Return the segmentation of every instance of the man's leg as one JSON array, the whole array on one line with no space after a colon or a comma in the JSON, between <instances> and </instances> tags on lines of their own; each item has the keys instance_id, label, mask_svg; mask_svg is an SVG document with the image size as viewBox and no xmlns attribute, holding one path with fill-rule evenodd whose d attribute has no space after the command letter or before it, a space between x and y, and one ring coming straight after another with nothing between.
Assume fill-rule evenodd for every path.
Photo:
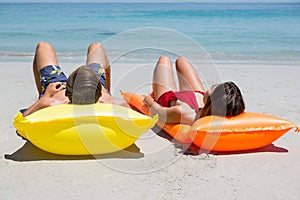
<instances>
[{"instance_id":1,"label":"man's leg","mask_svg":"<svg viewBox=\"0 0 300 200\"><path fill-rule=\"evenodd\" d=\"M37 88L39 95L41 94L43 89L40 80L40 76L39 71L43 68L47 66L52 65L58 66L58 64L55 52L53 48L49 43L45 42L41 42L37 44L33 65L33 71Z\"/></svg>"},{"instance_id":2,"label":"man's leg","mask_svg":"<svg viewBox=\"0 0 300 200\"><path fill-rule=\"evenodd\" d=\"M110 77L110 64L105 51L102 45L98 42L93 42L95 43L90 44L88 49L87 56L87 60L86 65L88 66L91 64L96 63L100 64L100 66L104 68L104 70L106 77L106 86L108 91L110 91L111 86Z\"/></svg>"}]
</instances>

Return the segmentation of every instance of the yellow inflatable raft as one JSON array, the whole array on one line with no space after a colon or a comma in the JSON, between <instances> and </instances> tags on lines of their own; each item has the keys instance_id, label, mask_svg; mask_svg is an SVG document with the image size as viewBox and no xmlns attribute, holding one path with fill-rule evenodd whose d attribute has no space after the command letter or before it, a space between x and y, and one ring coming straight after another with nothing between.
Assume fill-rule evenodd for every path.
<instances>
[{"instance_id":1,"label":"yellow inflatable raft","mask_svg":"<svg viewBox=\"0 0 300 200\"><path fill-rule=\"evenodd\" d=\"M131 109L111 104L97 104L88 105L73 105L67 104L54 106L43 109L24 117L20 112L15 116L14 125L20 135L27 139L37 147L51 153L66 155L85 155L109 153L123 149L133 144L141 135L154 126L158 119L157 115L152 118L137 112Z\"/></svg>"}]
</instances>

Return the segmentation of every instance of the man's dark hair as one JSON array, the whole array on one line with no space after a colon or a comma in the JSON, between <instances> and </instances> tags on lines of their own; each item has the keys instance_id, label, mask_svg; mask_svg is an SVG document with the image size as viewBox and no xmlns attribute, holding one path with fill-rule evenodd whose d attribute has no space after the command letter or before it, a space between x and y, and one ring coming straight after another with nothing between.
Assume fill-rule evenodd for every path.
<instances>
[{"instance_id":1,"label":"man's dark hair","mask_svg":"<svg viewBox=\"0 0 300 200\"><path fill-rule=\"evenodd\" d=\"M96 73L89 67L88 67L84 65L79 67L78 67L69 77L66 84L66 90L65 94L69 99L72 104L91 104L96 103L101 95L101 84L100 79Z\"/></svg>"}]
</instances>

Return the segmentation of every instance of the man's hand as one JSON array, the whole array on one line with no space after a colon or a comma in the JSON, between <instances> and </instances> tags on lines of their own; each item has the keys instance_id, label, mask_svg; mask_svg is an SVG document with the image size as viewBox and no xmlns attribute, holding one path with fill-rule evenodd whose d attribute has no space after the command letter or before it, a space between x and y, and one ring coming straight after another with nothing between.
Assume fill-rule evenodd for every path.
<instances>
[{"instance_id":1,"label":"man's hand","mask_svg":"<svg viewBox=\"0 0 300 200\"><path fill-rule=\"evenodd\" d=\"M40 100L44 101L44 103L46 107L61 104L65 104L69 103L69 99L65 96L64 92L62 92L65 88L66 87L65 83L60 82L56 82L54 83L50 83L47 88L43 97L40 98ZM59 93L63 93L64 94L59 94Z\"/></svg>"},{"instance_id":2,"label":"man's hand","mask_svg":"<svg viewBox=\"0 0 300 200\"><path fill-rule=\"evenodd\" d=\"M53 82L55 83L50 83L47 88L45 92L44 96L48 97L52 97L59 92L65 89L65 82L64 84L61 82Z\"/></svg>"}]
</instances>

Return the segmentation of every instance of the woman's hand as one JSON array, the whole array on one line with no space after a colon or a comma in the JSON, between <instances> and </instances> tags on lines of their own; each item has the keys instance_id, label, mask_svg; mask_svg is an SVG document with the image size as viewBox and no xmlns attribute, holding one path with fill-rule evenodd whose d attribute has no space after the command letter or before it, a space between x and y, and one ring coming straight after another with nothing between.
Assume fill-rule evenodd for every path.
<instances>
[{"instance_id":1,"label":"woman's hand","mask_svg":"<svg viewBox=\"0 0 300 200\"><path fill-rule=\"evenodd\" d=\"M150 111L151 114L154 115L158 114L159 111L163 109L161 107L158 103L157 104L151 96L146 96L143 101L143 103L149 107Z\"/></svg>"},{"instance_id":2,"label":"woman's hand","mask_svg":"<svg viewBox=\"0 0 300 200\"><path fill-rule=\"evenodd\" d=\"M143 101L143 103L147 105L148 107L152 107L155 102L153 98L150 96L146 96Z\"/></svg>"}]
</instances>

